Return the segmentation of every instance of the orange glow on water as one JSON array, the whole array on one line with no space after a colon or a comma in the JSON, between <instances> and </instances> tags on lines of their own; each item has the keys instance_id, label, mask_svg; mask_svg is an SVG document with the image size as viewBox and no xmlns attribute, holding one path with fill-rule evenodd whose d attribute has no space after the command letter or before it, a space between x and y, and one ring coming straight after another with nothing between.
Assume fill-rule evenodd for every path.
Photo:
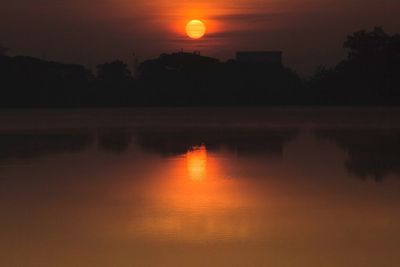
<instances>
[{"instance_id":1,"label":"orange glow on water","mask_svg":"<svg viewBox=\"0 0 400 267\"><path fill-rule=\"evenodd\" d=\"M206 147L203 145L199 147L195 147L188 151L186 155L187 167L188 175L192 180L197 181L201 181L205 178L207 169L207 152Z\"/></svg>"},{"instance_id":2,"label":"orange glow on water","mask_svg":"<svg viewBox=\"0 0 400 267\"><path fill-rule=\"evenodd\" d=\"M147 192L149 204L151 211L132 225L132 230L150 239L157 238L169 239L171 237L184 241L192 242L208 240L243 240L248 238L254 230L249 221L243 214L243 210L247 210L253 205L253 199L245 196L239 181L228 177L227 168L229 163L207 150L206 146L202 145L189 149L185 154L177 156L168 163L163 176L154 177L152 185Z\"/></svg>"}]
</instances>

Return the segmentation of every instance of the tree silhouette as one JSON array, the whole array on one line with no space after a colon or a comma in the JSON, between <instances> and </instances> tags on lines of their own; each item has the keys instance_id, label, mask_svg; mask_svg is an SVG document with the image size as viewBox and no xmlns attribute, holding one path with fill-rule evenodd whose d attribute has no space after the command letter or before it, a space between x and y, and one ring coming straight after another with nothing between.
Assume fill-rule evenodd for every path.
<instances>
[{"instance_id":1,"label":"tree silhouette","mask_svg":"<svg viewBox=\"0 0 400 267\"><path fill-rule=\"evenodd\" d=\"M364 30L356 32L352 35L348 37L344 44L344 48L349 49L347 60L343 61L337 68L340 72L347 73L347 78L354 78L358 81L364 81L364 85L370 92L371 97L377 97L383 99L390 99L398 90L400 83L399 79L400 71L400 35L389 35L380 27L375 27L372 31L368 32Z\"/></svg>"},{"instance_id":2,"label":"tree silhouette","mask_svg":"<svg viewBox=\"0 0 400 267\"><path fill-rule=\"evenodd\" d=\"M102 105L123 106L127 106L131 105L136 97L134 87L134 81L130 71L127 64L119 60L116 60L111 62L98 65L97 67L98 71L97 77L98 79L96 83L97 84L96 101L95 101L97 105Z\"/></svg>"},{"instance_id":3,"label":"tree silhouette","mask_svg":"<svg viewBox=\"0 0 400 267\"><path fill-rule=\"evenodd\" d=\"M5 56L6 54L10 49L6 47L1 44L0 45L0 56Z\"/></svg>"},{"instance_id":4,"label":"tree silhouette","mask_svg":"<svg viewBox=\"0 0 400 267\"><path fill-rule=\"evenodd\" d=\"M400 34L391 35L385 32L382 27L376 27L370 31L362 30L349 35L343 44L343 47L348 50L347 57L332 69L320 68L314 76L310 84L319 101L323 103L328 103L352 105L357 104L400 104Z\"/></svg>"},{"instance_id":5,"label":"tree silhouette","mask_svg":"<svg viewBox=\"0 0 400 267\"><path fill-rule=\"evenodd\" d=\"M347 37L347 40L344 42L343 47L349 49L348 58L353 59L359 57L369 57L380 54L386 52L387 48L391 41L391 37L384 31L382 27L375 27L370 33L365 30L358 31Z\"/></svg>"},{"instance_id":6,"label":"tree silhouette","mask_svg":"<svg viewBox=\"0 0 400 267\"><path fill-rule=\"evenodd\" d=\"M107 83L118 83L126 81L132 78L131 73L128 68L128 65L123 62L119 60L116 60L109 63L100 64L97 66L98 72L98 78L102 81L106 82Z\"/></svg>"}]
</instances>

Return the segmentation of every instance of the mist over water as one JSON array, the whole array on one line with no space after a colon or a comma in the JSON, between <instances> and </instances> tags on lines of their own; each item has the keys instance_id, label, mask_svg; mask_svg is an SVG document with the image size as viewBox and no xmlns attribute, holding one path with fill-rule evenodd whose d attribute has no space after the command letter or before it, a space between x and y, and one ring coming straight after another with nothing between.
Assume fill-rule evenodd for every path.
<instances>
[{"instance_id":1,"label":"mist over water","mask_svg":"<svg viewBox=\"0 0 400 267\"><path fill-rule=\"evenodd\" d=\"M0 113L0 266L266 266L399 266L398 246L400 239L400 109L215 109L152 109L53 111L9 111Z\"/></svg>"}]
</instances>

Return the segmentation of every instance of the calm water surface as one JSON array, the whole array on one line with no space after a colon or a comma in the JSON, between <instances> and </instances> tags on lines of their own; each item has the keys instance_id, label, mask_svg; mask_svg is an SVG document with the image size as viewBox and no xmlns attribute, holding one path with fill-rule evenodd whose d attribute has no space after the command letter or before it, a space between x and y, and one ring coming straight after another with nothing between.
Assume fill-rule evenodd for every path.
<instances>
[{"instance_id":1,"label":"calm water surface","mask_svg":"<svg viewBox=\"0 0 400 267\"><path fill-rule=\"evenodd\" d=\"M389 109L137 109L133 110L29 111L2 111L0 115L0 266L10 267L85 266L308 266L379 266L400 267L400 110Z\"/></svg>"}]
</instances>

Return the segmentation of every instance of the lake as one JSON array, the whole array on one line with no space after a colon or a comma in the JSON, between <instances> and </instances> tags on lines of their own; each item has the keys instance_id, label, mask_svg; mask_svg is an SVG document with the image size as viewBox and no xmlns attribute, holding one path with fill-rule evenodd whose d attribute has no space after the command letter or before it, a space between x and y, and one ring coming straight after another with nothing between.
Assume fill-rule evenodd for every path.
<instances>
[{"instance_id":1,"label":"lake","mask_svg":"<svg viewBox=\"0 0 400 267\"><path fill-rule=\"evenodd\" d=\"M160 109L12 110L0 112L0 266L10 267L85 266L286 266L323 267L337 266L400 267L400 109L334 108L254 108Z\"/></svg>"}]
</instances>

